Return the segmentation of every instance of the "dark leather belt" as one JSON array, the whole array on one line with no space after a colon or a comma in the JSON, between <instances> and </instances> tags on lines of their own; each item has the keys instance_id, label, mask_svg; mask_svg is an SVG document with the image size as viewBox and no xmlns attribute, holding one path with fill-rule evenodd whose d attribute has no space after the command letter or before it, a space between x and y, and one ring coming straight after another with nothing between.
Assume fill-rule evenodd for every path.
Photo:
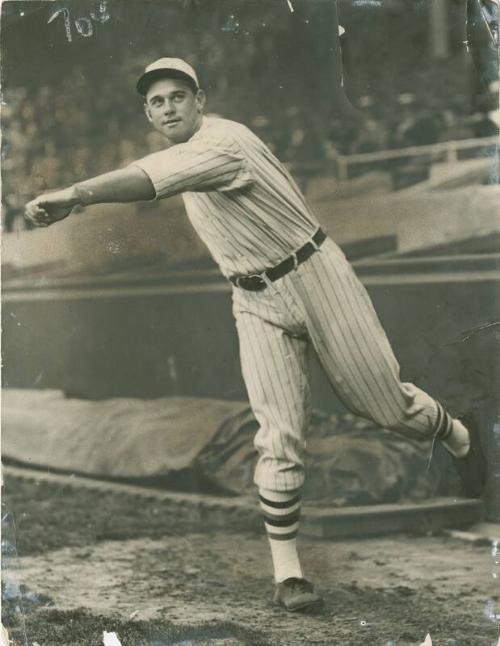
<instances>
[{"instance_id":1,"label":"dark leather belt","mask_svg":"<svg viewBox=\"0 0 500 646\"><path fill-rule=\"evenodd\" d=\"M237 287L250 291L260 291L265 289L269 282L273 282L284 276L308 259L321 245L325 240L327 236L320 228L312 237L310 241L306 242L303 246L280 263L274 267L266 270L260 274L254 274L230 277L230 281Z\"/></svg>"}]
</instances>

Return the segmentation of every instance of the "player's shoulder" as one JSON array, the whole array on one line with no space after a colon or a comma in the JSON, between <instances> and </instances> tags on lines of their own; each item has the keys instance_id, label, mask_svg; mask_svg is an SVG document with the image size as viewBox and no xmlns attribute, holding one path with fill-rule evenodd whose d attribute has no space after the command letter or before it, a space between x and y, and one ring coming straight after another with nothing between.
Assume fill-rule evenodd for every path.
<instances>
[{"instance_id":1,"label":"player's shoulder","mask_svg":"<svg viewBox=\"0 0 500 646\"><path fill-rule=\"evenodd\" d=\"M219 141L228 144L233 142L243 146L245 142L259 140L256 136L248 127L241 123L221 117L211 116L205 116L200 131L195 135L194 139L201 139L205 138L214 141Z\"/></svg>"}]
</instances>

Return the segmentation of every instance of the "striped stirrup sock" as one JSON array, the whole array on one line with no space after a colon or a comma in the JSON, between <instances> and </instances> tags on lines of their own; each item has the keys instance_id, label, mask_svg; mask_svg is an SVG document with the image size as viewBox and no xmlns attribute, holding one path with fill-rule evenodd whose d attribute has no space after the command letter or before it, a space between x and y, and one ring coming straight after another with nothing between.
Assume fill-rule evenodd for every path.
<instances>
[{"instance_id":1,"label":"striped stirrup sock","mask_svg":"<svg viewBox=\"0 0 500 646\"><path fill-rule=\"evenodd\" d=\"M468 431L460 420L452 418L440 403L436 401L438 412L436 426L436 436L441 439L443 443L455 457L462 457L467 454L470 444L470 439Z\"/></svg>"},{"instance_id":2,"label":"striped stirrup sock","mask_svg":"<svg viewBox=\"0 0 500 646\"><path fill-rule=\"evenodd\" d=\"M440 403L436 401L437 409L437 417L434 436L433 437L430 453L427 464L428 471L431 465L437 440L441 440L444 445L452 455L458 458L464 457L468 453L470 446L470 436L468 431L461 421L450 416Z\"/></svg>"},{"instance_id":3,"label":"striped stirrup sock","mask_svg":"<svg viewBox=\"0 0 500 646\"><path fill-rule=\"evenodd\" d=\"M259 501L270 546L274 570L274 577L277 584L288 578L303 578L303 573L298 556L296 538L298 532L301 503L301 498L298 491L286 492L278 492L259 488Z\"/></svg>"},{"instance_id":4,"label":"striped stirrup sock","mask_svg":"<svg viewBox=\"0 0 500 646\"><path fill-rule=\"evenodd\" d=\"M454 456L458 458L464 457L468 453L470 446L470 436L468 430L459 419L452 419L452 433L442 442Z\"/></svg>"}]
</instances>

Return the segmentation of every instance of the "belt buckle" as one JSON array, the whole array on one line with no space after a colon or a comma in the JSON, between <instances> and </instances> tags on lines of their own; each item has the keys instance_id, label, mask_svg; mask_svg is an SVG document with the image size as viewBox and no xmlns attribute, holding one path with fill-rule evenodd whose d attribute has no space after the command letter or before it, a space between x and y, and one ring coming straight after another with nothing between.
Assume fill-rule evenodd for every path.
<instances>
[{"instance_id":1,"label":"belt buckle","mask_svg":"<svg viewBox=\"0 0 500 646\"><path fill-rule=\"evenodd\" d=\"M259 291L263 290L267 286L265 281L260 274L248 274L250 275L240 276L236 278L236 286L242 289L249 291ZM257 279L261 282L256 287L244 286L242 283L242 281Z\"/></svg>"}]
</instances>

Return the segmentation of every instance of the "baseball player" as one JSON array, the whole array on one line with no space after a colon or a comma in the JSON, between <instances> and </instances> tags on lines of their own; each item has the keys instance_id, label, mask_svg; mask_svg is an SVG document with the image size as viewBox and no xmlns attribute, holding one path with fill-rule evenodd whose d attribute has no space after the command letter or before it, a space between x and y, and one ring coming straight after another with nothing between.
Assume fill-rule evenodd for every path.
<instances>
[{"instance_id":1,"label":"baseball player","mask_svg":"<svg viewBox=\"0 0 500 646\"><path fill-rule=\"evenodd\" d=\"M306 353L312 344L338 396L351 411L410 438L440 440L455 459L466 495L479 495L484 482L484 460L476 427L452 418L437 401L414 385L400 382L398 364L368 295L339 247L323 232L292 177L260 139L241 123L203 116L205 97L193 68L181 59L162 58L149 65L138 81L137 90L144 99L145 115L155 129L164 135L169 146L125 167L38 197L26 205L26 217L42 228L67 217L76 205L153 200L183 193L187 215L232 286L233 308L239 339L242 371L252 408L260 427L254 440L259 457L254 475L274 566L275 602L292 611L311 609L322 601L304 574L296 546L304 471L305 434L309 425L311 409Z\"/></svg>"}]
</instances>

